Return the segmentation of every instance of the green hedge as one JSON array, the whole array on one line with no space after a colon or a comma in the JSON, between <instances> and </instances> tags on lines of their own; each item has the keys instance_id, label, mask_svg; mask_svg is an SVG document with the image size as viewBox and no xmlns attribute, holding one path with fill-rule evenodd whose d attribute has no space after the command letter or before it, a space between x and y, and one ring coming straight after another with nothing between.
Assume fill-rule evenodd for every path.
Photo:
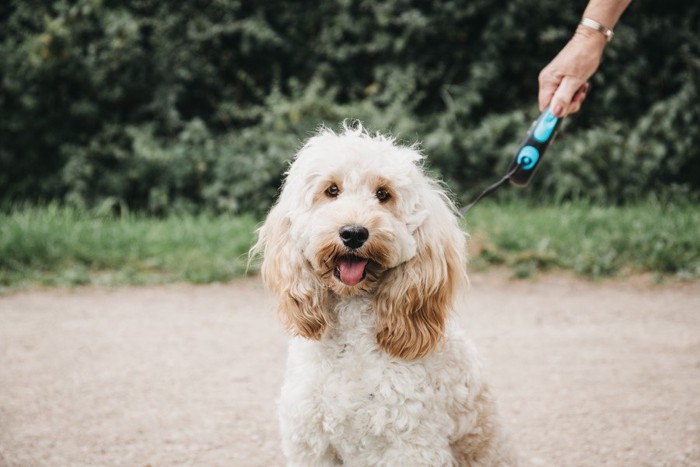
<instances>
[{"instance_id":1,"label":"green hedge","mask_svg":"<svg viewBox=\"0 0 700 467\"><path fill-rule=\"evenodd\" d=\"M302 142L322 121L333 127L346 118L360 118L372 129L394 133L407 142L421 141L432 168L442 175L463 201L504 171L529 124L536 115L537 73L567 41L586 3L549 0L473 1L441 1L396 0L307 2L224 0L165 2L152 0L114 1L88 0L44 2L11 0L0 4L0 203L58 201L83 207L126 208L159 214L176 211L263 212L273 198L286 164ZM695 197L700 190L700 37L700 5L693 2L636 0L623 17L582 112L567 122L526 196L548 199L584 198L623 203L652 195Z\"/></svg>"}]
</instances>

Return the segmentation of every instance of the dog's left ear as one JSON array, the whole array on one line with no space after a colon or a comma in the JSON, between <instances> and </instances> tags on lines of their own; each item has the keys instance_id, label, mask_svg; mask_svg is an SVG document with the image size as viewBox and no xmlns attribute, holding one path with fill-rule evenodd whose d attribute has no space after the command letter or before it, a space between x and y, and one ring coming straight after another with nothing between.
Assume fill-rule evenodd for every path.
<instances>
[{"instance_id":1,"label":"dog's left ear","mask_svg":"<svg viewBox=\"0 0 700 467\"><path fill-rule=\"evenodd\" d=\"M374 296L373 305L378 318L377 339L380 346L390 355L406 359L417 359L429 353L443 339L446 317L452 309L456 292L466 286L466 240L447 198L438 188L428 189L428 198L425 202L427 217L413 234L418 247L416 256L388 272Z\"/></svg>"},{"instance_id":2,"label":"dog's left ear","mask_svg":"<svg viewBox=\"0 0 700 467\"><path fill-rule=\"evenodd\" d=\"M291 223L286 214L288 210L284 204L278 203L270 212L265 222L258 232L258 241L251 251L252 255L264 254L264 259L261 268L261 274L264 284L276 293L278 298L277 309L282 320L294 334L310 339L319 340L329 321L327 314L331 306L330 295L310 270L308 264L290 238Z\"/></svg>"}]
</instances>

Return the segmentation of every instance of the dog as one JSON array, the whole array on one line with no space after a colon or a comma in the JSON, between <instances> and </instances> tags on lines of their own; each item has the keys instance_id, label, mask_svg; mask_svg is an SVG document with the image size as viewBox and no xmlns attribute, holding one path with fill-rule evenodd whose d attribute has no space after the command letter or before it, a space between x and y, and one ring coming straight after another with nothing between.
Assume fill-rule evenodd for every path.
<instances>
[{"instance_id":1,"label":"dog","mask_svg":"<svg viewBox=\"0 0 700 467\"><path fill-rule=\"evenodd\" d=\"M367 132L359 122L335 132L323 127L301 147L287 172L279 198L258 231L258 240L252 251L263 256L261 274L264 284L276 294L278 312L292 333L279 409L282 448L289 466L510 466L517 462L474 345L463 335L453 316L468 284L466 269L466 235L460 229L454 206L442 185L427 175L419 148L399 145L394 138Z\"/></svg>"}]
</instances>

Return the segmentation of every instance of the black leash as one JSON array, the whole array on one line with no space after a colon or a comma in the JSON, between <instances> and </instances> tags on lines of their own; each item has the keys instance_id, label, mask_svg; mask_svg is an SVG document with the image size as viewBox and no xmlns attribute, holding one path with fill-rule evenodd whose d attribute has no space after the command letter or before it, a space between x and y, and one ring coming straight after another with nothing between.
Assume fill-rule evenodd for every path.
<instances>
[{"instance_id":1,"label":"black leash","mask_svg":"<svg viewBox=\"0 0 700 467\"><path fill-rule=\"evenodd\" d=\"M459 211L459 213L463 218L469 210L483 198L493 193L494 192L508 181L510 180L513 175L520 167L520 165L516 165L515 167L509 170L507 174L498 181L485 189L469 204L463 207Z\"/></svg>"},{"instance_id":2,"label":"black leash","mask_svg":"<svg viewBox=\"0 0 700 467\"><path fill-rule=\"evenodd\" d=\"M464 216L477 202L494 192L508 181L513 185L523 188L527 186L548 146L554 139L562 119L553 115L548 107L532 124L505 176L485 189L469 204L459 210L460 215Z\"/></svg>"}]
</instances>

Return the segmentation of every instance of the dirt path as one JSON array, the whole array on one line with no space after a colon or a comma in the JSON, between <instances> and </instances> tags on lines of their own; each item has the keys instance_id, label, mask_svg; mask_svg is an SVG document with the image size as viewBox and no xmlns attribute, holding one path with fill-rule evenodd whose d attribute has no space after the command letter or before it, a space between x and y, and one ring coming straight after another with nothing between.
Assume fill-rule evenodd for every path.
<instances>
[{"instance_id":1,"label":"dirt path","mask_svg":"<svg viewBox=\"0 0 700 467\"><path fill-rule=\"evenodd\" d=\"M272 303L255 279L225 285L35 291L0 297L0 465L23 466L123 465L128 466L282 466L274 403L283 372L286 339L271 309ZM460 317L488 362L504 413L513 429L524 465L571 466L655 466L700 465L700 283L666 286L625 283L592 284L564 277L549 276L530 282L512 282L494 274L473 276L468 309Z\"/></svg>"}]
</instances>

